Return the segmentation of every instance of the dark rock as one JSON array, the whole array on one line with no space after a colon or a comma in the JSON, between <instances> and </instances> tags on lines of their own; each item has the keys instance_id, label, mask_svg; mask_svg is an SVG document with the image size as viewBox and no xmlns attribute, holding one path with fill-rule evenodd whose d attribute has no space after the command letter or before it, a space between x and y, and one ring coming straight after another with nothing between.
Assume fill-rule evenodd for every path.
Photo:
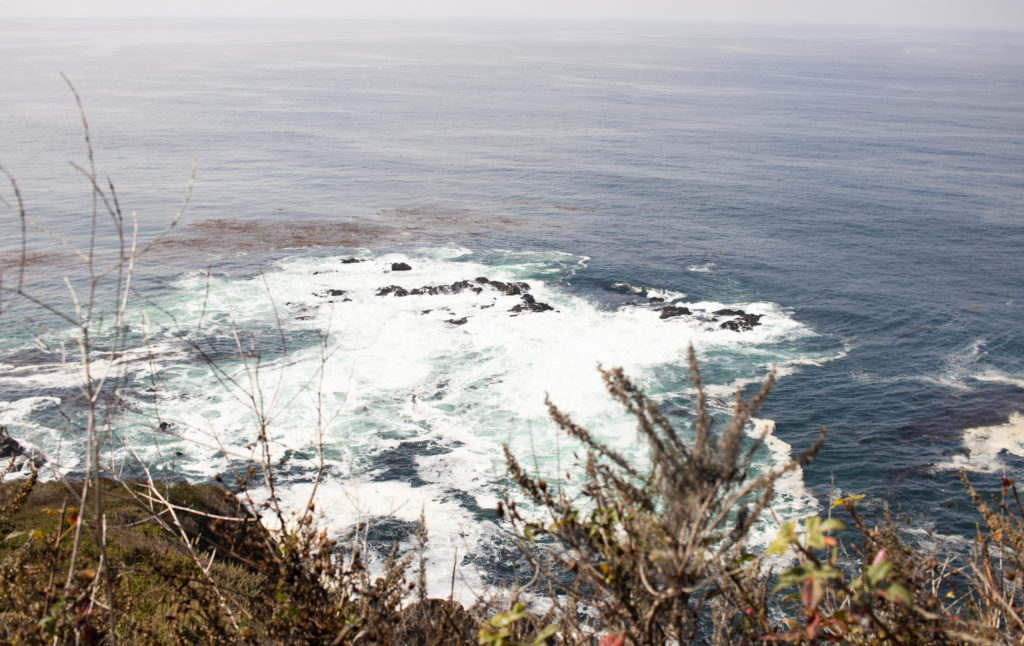
<instances>
[{"instance_id":1,"label":"dark rock","mask_svg":"<svg viewBox=\"0 0 1024 646\"><path fill-rule=\"evenodd\" d=\"M29 462L36 468L40 467L47 461L44 455L34 452L28 453L22 445L7 434L5 427L0 427L0 458L12 458L17 459L17 462Z\"/></svg>"},{"instance_id":2,"label":"dark rock","mask_svg":"<svg viewBox=\"0 0 1024 646\"><path fill-rule=\"evenodd\" d=\"M367 260L365 259L359 259L352 257L349 258L341 260L342 265L343 264L348 264L365 262Z\"/></svg>"},{"instance_id":3,"label":"dark rock","mask_svg":"<svg viewBox=\"0 0 1024 646\"><path fill-rule=\"evenodd\" d=\"M760 325L759 320L764 315L754 314L744 314L735 319L723 322L718 326L722 329L727 329L738 332L749 330L756 326Z\"/></svg>"},{"instance_id":4,"label":"dark rock","mask_svg":"<svg viewBox=\"0 0 1024 646\"><path fill-rule=\"evenodd\" d=\"M476 293L480 293L481 288L473 286L469 281L464 280L458 281L449 285L425 286L410 290L409 295L443 295L458 294L470 289Z\"/></svg>"},{"instance_id":5,"label":"dark rock","mask_svg":"<svg viewBox=\"0 0 1024 646\"><path fill-rule=\"evenodd\" d=\"M462 280L446 285L431 285L419 287L408 290L396 285L382 287L376 292L379 297L391 294L398 296L452 295L470 291L476 294L483 293L483 288L479 285L488 285L504 295L517 296L527 295L530 288L529 284L525 282L515 282L507 283L500 281L491 281L485 277L477 277L474 281Z\"/></svg>"},{"instance_id":6,"label":"dark rock","mask_svg":"<svg viewBox=\"0 0 1024 646\"><path fill-rule=\"evenodd\" d=\"M467 323L468 317L463 317L459 319L450 319L445 322L458 326L462 325Z\"/></svg>"},{"instance_id":7,"label":"dark rock","mask_svg":"<svg viewBox=\"0 0 1024 646\"><path fill-rule=\"evenodd\" d=\"M515 313L528 312L541 312L553 310L553 307L545 303L536 301L532 295L528 294L523 294L521 300L524 302L513 307L508 311Z\"/></svg>"},{"instance_id":8,"label":"dark rock","mask_svg":"<svg viewBox=\"0 0 1024 646\"><path fill-rule=\"evenodd\" d=\"M528 291L530 288L529 284L524 282L519 282L505 283L501 281L489 281L489 284L498 291L506 295L520 295Z\"/></svg>"},{"instance_id":9,"label":"dark rock","mask_svg":"<svg viewBox=\"0 0 1024 646\"><path fill-rule=\"evenodd\" d=\"M396 285L392 285L384 287L377 290L376 295L379 296L386 296L392 294L399 297L409 296L409 292L405 289Z\"/></svg>"},{"instance_id":10,"label":"dark rock","mask_svg":"<svg viewBox=\"0 0 1024 646\"><path fill-rule=\"evenodd\" d=\"M665 302L665 299L660 297L651 297L648 299L650 303L661 303Z\"/></svg>"},{"instance_id":11,"label":"dark rock","mask_svg":"<svg viewBox=\"0 0 1024 646\"><path fill-rule=\"evenodd\" d=\"M744 316L746 313L742 310L723 309L712 312L714 315L725 316Z\"/></svg>"},{"instance_id":12,"label":"dark rock","mask_svg":"<svg viewBox=\"0 0 1024 646\"><path fill-rule=\"evenodd\" d=\"M4 434L0 438L0 458L9 458L24 455L24 448L15 440Z\"/></svg>"},{"instance_id":13,"label":"dark rock","mask_svg":"<svg viewBox=\"0 0 1024 646\"><path fill-rule=\"evenodd\" d=\"M347 293L346 290L336 289L327 289L320 292L314 293L315 296L324 297L334 297L341 296Z\"/></svg>"},{"instance_id":14,"label":"dark rock","mask_svg":"<svg viewBox=\"0 0 1024 646\"><path fill-rule=\"evenodd\" d=\"M426 309L428 310L423 310L421 311L421 315L426 315L433 311L430 309Z\"/></svg>"},{"instance_id":15,"label":"dark rock","mask_svg":"<svg viewBox=\"0 0 1024 646\"><path fill-rule=\"evenodd\" d=\"M392 263L391 268L392 271L409 271L413 268L406 263L402 262Z\"/></svg>"},{"instance_id":16,"label":"dark rock","mask_svg":"<svg viewBox=\"0 0 1024 646\"><path fill-rule=\"evenodd\" d=\"M687 315L691 314L691 311L686 307L669 305L659 310L659 319L666 319L678 316Z\"/></svg>"},{"instance_id":17,"label":"dark rock","mask_svg":"<svg viewBox=\"0 0 1024 646\"><path fill-rule=\"evenodd\" d=\"M511 293L514 287L510 285L500 281L491 281L489 284L495 289L500 292L504 293L508 295L518 295L519 292Z\"/></svg>"}]
</instances>

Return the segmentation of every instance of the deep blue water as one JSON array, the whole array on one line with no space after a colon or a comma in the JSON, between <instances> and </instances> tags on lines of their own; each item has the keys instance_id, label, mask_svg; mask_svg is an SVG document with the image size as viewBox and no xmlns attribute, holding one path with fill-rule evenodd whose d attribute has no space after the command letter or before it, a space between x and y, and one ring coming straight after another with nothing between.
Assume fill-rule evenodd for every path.
<instances>
[{"instance_id":1,"label":"deep blue water","mask_svg":"<svg viewBox=\"0 0 1024 646\"><path fill-rule=\"evenodd\" d=\"M0 162L17 179L31 212L77 243L86 239L88 186L65 161L84 160L80 121L59 70L71 77L85 102L101 174L115 179L121 202L139 213L150 235L179 207L194 155L198 173L187 222L227 218L282 227L302 222L380 219L393 223L429 211L432 229L423 246L462 245L486 260L494 250L568 253L587 260L553 279L566 294L612 309L622 302L612 285L619 281L687 294L686 302L774 303L815 334L799 341L799 352L830 358L782 378L763 415L776 421L776 436L796 448L808 445L823 424L830 429L828 444L803 479L819 501L827 500L830 486L900 505L927 527L967 534L973 522L955 470L941 466L967 456L965 429L1003 424L1024 402L1024 35L991 33L843 31L666 25L528 25L321 23L172 24L24 22L0 26ZM186 268L217 267L240 275L304 253L277 249L235 258L228 238L212 262L208 251L164 257L149 267L140 288L157 295ZM1023 457L1005 452L971 478L993 488L1001 467L1018 474ZM418 240L357 243L380 253L413 249ZM2 238L7 255L18 244L14 228ZM740 370L757 377L762 363L753 361Z\"/></svg>"}]
</instances>

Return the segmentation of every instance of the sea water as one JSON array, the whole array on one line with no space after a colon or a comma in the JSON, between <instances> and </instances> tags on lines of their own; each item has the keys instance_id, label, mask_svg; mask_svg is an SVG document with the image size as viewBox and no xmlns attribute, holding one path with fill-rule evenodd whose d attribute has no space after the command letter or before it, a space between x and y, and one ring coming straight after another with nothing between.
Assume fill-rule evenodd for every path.
<instances>
[{"instance_id":1,"label":"sea water","mask_svg":"<svg viewBox=\"0 0 1024 646\"><path fill-rule=\"evenodd\" d=\"M640 465L647 458L631 421L604 391L598 366L621 367L685 430L695 407L685 353L695 347L715 415L725 418L735 389L754 389L774 365L780 380L750 433L771 429L757 468L780 464L828 427L829 438L817 461L784 482L775 506L780 517L818 514L834 494L867 493L864 505L899 504L923 528L958 537L974 523L956 471L961 466L982 489L1020 470L1024 403L1024 291L1024 37L1011 33L888 32L645 24L171 23L15 22L1 27L0 163L16 179L28 213L53 235L29 228L27 278L33 293L69 312L68 287L84 287L82 267L51 240L89 247L90 184L67 160L88 168L82 124L62 71L83 97L99 176L112 178L127 218L137 212L142 241L158 235L182 204L196 163L190 204L180 224L140 259L120 328L129 344L117 363L99 353L96 368L118 379L120 400L103 403L111 421L109 464L135 475L143 465L161 477L228 478L258 452L264 426L282 500L302 509L320 472L317 507L338 536L369 522L378 545L406 541L421 512L428 521L431 561L450 564L458 551L464 596L499 578L513 551L491 510L505 489L502 445L551 482L562 483L577 449L548 419L545 397ZM65 474L82 472L82 375L68 322L4 294L0 423ZM17 280L20 226L12 214L2 241L5 287ZM449 286L462 280L477 288L437 294L377 295L383 289ZM524 298L494 287L520 281L548 311L514 311ZM762 315L751 330L723 329L723 308ZM109 218L100 213L99 251L112 247ZM687 307L691 314L661 319L664 305ZM113 339L109 314L98 343ZM100 293L108 313L116 295Z\"/></svg>"}]
</instances>

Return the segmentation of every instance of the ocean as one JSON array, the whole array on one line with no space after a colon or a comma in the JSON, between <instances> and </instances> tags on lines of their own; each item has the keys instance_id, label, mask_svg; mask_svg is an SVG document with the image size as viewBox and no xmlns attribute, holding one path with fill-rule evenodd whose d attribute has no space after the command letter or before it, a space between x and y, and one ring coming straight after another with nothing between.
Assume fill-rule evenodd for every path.
<instances>
[{"instance_id":1,"label":"ocean","mask_svg":"<svg viewBox=\"0 0 1024 646\"><path fill-rule=\"evenodd\" d=\"M161 235L193 186L184 218L138 259L123 320L114 322L115 297L100 284L94 330L101 349L119 327L128 342L118 363L97 357L120 397L106 401L106 465L120 473L207 481L244 467L264 423L283 502L301 509L320 468L317 509L339 537L368 523L377 548L408 540L417 517L426 516L437 587L446 589L452 558L459 559L461 597L502 580L515 548L491 512L505 488L502 444L556 484L573 470L573 447L548 419L545 397L640 464L646 458L630 420L604 392L598 366L621 366L685 430L695 407L685 353L695 347L716 416L726 418L734 391L755 389L774 365L780 379L750 433L773 429L757 463L764 469L809 445L825 425L829 439L815 462L782 483L774 510L785 519L825 512L831 496L862 492L869 512L888 505L912 517L912 538L961 548L976 522L957 469L990 492L1024 464L1024 36L1016 33L923 32L711 25L324 21L95 22L10 21L0 27L0 164L16 180L29 217L49 231L28 228L27 286L61 312L72 311L67 284L83 292L87 275L66 248L90 246L90 184L68 161L89 168L82 123L63 71L81 95L101 183L110 177L128 220L137 213L140 241ZM61 473L80 474L84 464L81 380L68 322L6 292L0 317L0 425ZM10 210L0 244L5 289L18 282L22 228ZM104 259L118 242L109 217L101 212L95 245ZM725 325L741 316L724 310L760 315L753 327ZM690 313L660 318L666 303Z\"/></svg>"}]
</instances>

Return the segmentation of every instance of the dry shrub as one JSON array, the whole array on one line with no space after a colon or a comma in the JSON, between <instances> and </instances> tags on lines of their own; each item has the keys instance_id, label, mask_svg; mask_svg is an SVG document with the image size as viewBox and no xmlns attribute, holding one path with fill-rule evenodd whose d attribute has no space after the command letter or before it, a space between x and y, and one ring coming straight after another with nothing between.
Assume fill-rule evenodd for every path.
<instances>
[{"instance_id":1,"label":"dry shrub","mask_svg":"<svg viewBox=\"0 0 1024 646\"><path fill-rule=\"evenodd\" d=\"M585 644L595 630L577 620L585 608L598 618L602 631L623 635L630 644L690 643L711 620L713 604L751 593L752 588L744 582L755 569L745 552L747 538L772 499L773 487L782 475L812 460L824 437L790 463L755 474L753 457L764 436L743 447L744 428L773 385L773 374L749 402L737 394L731 419L717 435L707 408L697 361L691 347L689 355L690 375L698 396L693 442L687 442L655 405L618 369L602 372L609 394L636 417L638 434L649 447L650 467L641 473L627 459L592 436L549 401L549 412L559 427L587 447L581 496L572 500L561 490L554 494L545 480L529 475L507 448L505 453L511 479L550 516L547 522L525 519L512 501L506 500L510 522L529 541L551 540L555 543L540 556L535 549L528 552L545 575L559 611L563 640ZM745 606L757 605L755 599L743 600Z\"/></svg>"},{"instance_id":2,"label":"dry shrub","mask_svg":"<svg viewBox=\"0 0 1024 646\"><path fill-rule=\"evenodd\" d=\"M508 495L498 509L524 540L524 552L535 568L559 626L558 643L636 645L708 643L717 644L811 643L878 644L1024 644L1024 511L1014 481L1003 477L1001 495L986 502L961 475L982 520L971 556L922 547L907 539L906 522L886 509L878 520L870 523L856 506L857 494L834 503L848 514L850 529L835 516L782 523L778 537L766 551L749 546L750 531L772 500L774 484L784 473L813 459L825 436L789 463L755 476L751 459L764 436L743 447L741 432L772 386L771 375L753 398L744 402L738 392L731 420L716 434L707 410L697 363L691 348L690 373L697 394L693 442L687 443L659 410L618 370L602 371L609 393L637 419L639 435L649 447L650 467L641 472L621 454L604 445L548 401L551 417L562 430L585 445L583 488L575 499L528 472L506 448L509 475L526 497L548 514L546 521L527 517ZM768 557L784 555L796 562L777 574L769 569Z\"/></svg>"},{"instance_id":3,"label":"dry shrub","mask_svg":"<svg viewBox=\"0 0 1024 646\"><path fill-rule=\"evenodd\" d=\"M969 629L976 636L994 643L1024 643L1024 510L1014 480L1004 476L1001 480L1001 491L999 497L994 496L988 501L974 489L962 469L961 478L973 503L984 521L984 526L979 524L972 557L969 567L970 593L965 601L970 620Z\"/></svg>"}]
</instances>

